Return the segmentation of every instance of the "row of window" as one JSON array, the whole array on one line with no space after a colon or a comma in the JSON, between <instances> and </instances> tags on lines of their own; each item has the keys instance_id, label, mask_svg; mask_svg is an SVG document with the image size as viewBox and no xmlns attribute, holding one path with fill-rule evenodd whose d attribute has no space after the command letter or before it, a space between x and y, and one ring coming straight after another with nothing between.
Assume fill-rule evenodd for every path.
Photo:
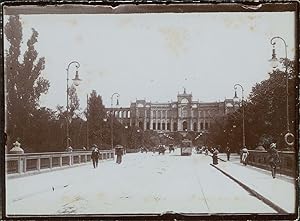
<instances>
[{"instance_id":1,"label":"row of window","mask_svg":"<svg viewBox=\"0 0 300 221\"><path fill-rule=\"evenodd\" d=\"M155 110L153 111L152 112L152 117L155 118L165 118L169 116L176 117L177 117L177 110L175 111L159 110ZM202 117L211 115L209 110L206 111L206 110L199 111L197 110L193 110L192 113L192 117ZM188 115L188 111L186 110L182 110L180 113L181 116L183 117L187 117ZM151 118L150 117L150 110L147 110L146 113L147 117ZM138 111L137 110L137 115L142 116L144 116L144 113L140 113L140 115Z\"/></svg>"},{"instance_id":2,"label":"row of window","mask_svg":"<svg viewBox=\"0 0 300 221\"><path fill-rule=\"evenodd\" d=\"M171 124L169 123L159 123L153 122L152 127L153 130L171 130ZM201 122L200 125L200 130L204 130L203 129L207 130L209 127L209 125L206 121L205 123ZM173 124L173 131L177 131L178 129L177 124L175 121ZM196 122L194 123L193 124L193 129L194 131L198 131L198 126ZM182 126L183 130L188 129L187 127L187 123L185 121ZM146 125L146 129L149 130L150 130L150 122L147 122ZM144 126L143 122L139 122L139 127L143 129L144 128L143 124Z\"/></svg>"},{"instance_id":3,"label":"row of window","mask_svg":"<svg viewBox=\"0 0 300 221\"><path fill-rule=\"evenodd\" d=\"M165 110L159 111L161 110L155 110L157 111L152 111L153 113L153 118L165 118L171 113L173 118L177 117L177 110L175 113L173 110L173 112ZM115 117L122 118L130 118L130 111L115 111L114 114ZM210 111L199 111L197 116L197 110L194 110L192 113L192 117L204 117L204 112L205 114L205 116L210 116ZM188 112L185 110L184 109L181 113L181 117L188 117ZM139 114L138 110L137 112L137 116L140 117L144 116L143 112ZM147 117L150 118L150 110L147 110ZM109 114L109 111L106 113Z\"/></svg>"}]
</instances>

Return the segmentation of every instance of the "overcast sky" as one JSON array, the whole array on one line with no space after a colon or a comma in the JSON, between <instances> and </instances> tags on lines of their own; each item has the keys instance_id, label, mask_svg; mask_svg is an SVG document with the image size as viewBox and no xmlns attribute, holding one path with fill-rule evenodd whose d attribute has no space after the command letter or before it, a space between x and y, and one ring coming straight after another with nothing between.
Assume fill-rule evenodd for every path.
<instances>
[{"instance_id":1,"label":"overcast sky","mask_svg":"<svg viewBox=\"0 0 300 221\"><path fill-rule=\"evenodd\" d=\"M77 89L82 111L86 106L86 95L94 89L102 96L105 106L110 107L110 96L116 91L120 94L120 106L128 107L131 101L144 98L148 101L161 102L175 101L178 92L182 92L184 87L193 94L193 100L206 101L221 101L225 98L232 98L234 94L233 85L239 83L244 86L246 97L250 92L252 88L256 83L268 78L268 73L271 69L268 61L271 57L272 49L270 39L274 36L280 36L286 40L288 47L288 55L289 59L294 59L294 14L290 12L268 13L205 13L129 14L101 15L97 14L55 15L22 15L24 44L31 35L31 27L39 32L38 42L36 48L40 56L44 56L46 61L43 76L50 81L50 88L48 93L41 98L41 106L54 108L58 105L66 106L66 68L71 61L75 60L80 63L79 74L83 81ZM284 57L284 45L279 40L276 46L278 57ZM74 78L75 66L70 67L70 78Z\"/></svg>"}]
</instances>

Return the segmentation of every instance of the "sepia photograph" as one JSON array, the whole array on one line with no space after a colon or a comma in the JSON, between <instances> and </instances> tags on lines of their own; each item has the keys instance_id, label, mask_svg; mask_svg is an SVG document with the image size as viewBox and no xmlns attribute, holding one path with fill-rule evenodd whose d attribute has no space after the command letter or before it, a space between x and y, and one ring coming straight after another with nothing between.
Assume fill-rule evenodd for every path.
<instances>
[{"instance_id":1,"label":"sepia photograph","mask_svg":"<svg viewBox=\"0 0 300 221\"><path fill-rule=\"evenodd\" d=\"M125 4L114 7L109 5L62 4L56 5L3 5L3 37L5 116L4 134L5 142L5 198L4 205L6 217L38 217L42 216L75 217L132 217L137 216L174 218L222 216L277 216L296 215L298 210L298 106L298 2L281 3L263 3L255 7L237 4L167 4Z\"/></svg>"}]
</instances>

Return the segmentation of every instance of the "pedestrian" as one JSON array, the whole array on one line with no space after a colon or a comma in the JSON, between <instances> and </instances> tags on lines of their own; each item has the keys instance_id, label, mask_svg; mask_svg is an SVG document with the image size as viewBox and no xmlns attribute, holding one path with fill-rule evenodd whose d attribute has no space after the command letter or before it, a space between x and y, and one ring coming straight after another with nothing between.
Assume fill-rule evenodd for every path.
<instances>
[{"instance_id":1,"label":"pedestrian","mask_svg":"<svg viewBox=\"0 0 300 221\"><path fill-rule=\"evenodd\" d=\"M249 153L248 149L247 149L245 145L242 150L242 162L246 167L247 163L247 160Z\"/></svg>"},{"instance_id":2,"label":"pedestrian","mask_svg":"<svg viewBox=\"0 0 300 221\"><path fill-rule=\"evenodd\" d=\"M122 162L123 148L119 146L120 147L116 147L115 149L115 153L117 156L116 163L120 164Z\"/></svg>"},{"instance_id":3,"label":"pedestrian","mask_svg":"<svg viewBox=\"0 0 300 221\"><path fill-rule=\"evenodd\" d=\"M98 167L99 152L98 148L96 146L92 151L91 160L92 158L93 166L94 168Z\"/></svg>"},{"instance_id":4,"label":"pedestrian","mask_svg":"<svg viewBox=\"0 0 300 221\"><path fill-rule=\"evenodd\" d=\"M280 164L280 158L278 152L276 148L276 143L271 143L270 146L269 151L268 149L269 155L269 162L271 169L273 179L274 178L276 177L276 169L278 164Z\"/></svg>"},{"instance_id":5,"label":"pedestrian","mask_svg":"<svg viewBox=\"0 0 300 221\"><path fill-rule=\"evenodd\" d=\"M213 164L216 165L218 164L218 156L219 152L217 148L213 148L212 152Z\"/></svg>"},{"instance_id":6,"label":"pedestrian","mask_svg":"<svg viewBox=\"0 0 300 221\"><path fill-rule=\"evenodd\" d=\"M227 157L227 161L230 161L230 157L231 151L229 146L227 146L226 151Z\"/></svg>"},{"instance_id":7,"label":"pedestrian","mask_svg":"<svg viewBox=\"0 0 300 221\"><path fill-rule=\"evenodd\" d=\"M205 150L205 154L207 157L208 153L208 148L206 146Z\"/></svg>"}]
</instances>

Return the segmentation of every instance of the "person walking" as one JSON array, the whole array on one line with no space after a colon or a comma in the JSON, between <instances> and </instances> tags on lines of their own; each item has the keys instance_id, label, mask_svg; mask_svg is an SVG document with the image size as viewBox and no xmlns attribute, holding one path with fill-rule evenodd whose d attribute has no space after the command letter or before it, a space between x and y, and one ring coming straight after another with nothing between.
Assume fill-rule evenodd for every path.
<instances>
[{"instance_id":1,"label":"person walking","mask_svg":"<svg viewBox=\"0 0 300 221\"><path fill-rule=\"evenodd\" d=\"M227 146L226 151L227 157L227 161L230 161L230 157L231 151L229 146Z\"/></svg>"},{"instance_id":2,"label":"person walking","mask_svg":"<svg viewBox=\"0 0 300 221\"><path fill-rule=\"evenodd\" d=\"M96 146L92 151L92 155L91 156L93 164L94 169L95 168L98 167L99 152L98 148Z\"/></svg>"},{"instance_id":3,"label":"person walking","mask_svg":"<svg viewBox=\"0 0 300 221\"><path fill-rule=\"evenodd\" d=\"M270 146L269 151L268 149L269 155L269 162L271 169L273 179L274 178L276 177L276 169L278 165L281 162L280 159L278 152L276 148L276 143L271 143Z\"/></svg>"},{"instance_id":4,"label":"person walking","mask_svg":"<svg viewBox=\"0 0 300 221\"><path fill-rule=\"evenodd\" d=\"M249 153L248 149L247 149L245 145L242 150L242 162L246 167L247 163L247 160Z\"/></svg>"},{"instance_id":5,"label":"person walking","mask_svg":"<svg viewBox=\"0 0 300 221\"><path fill-rule=\"evenodd\" d=\"M121 147L116 147L115 149L115 153L117 156L116 163L120 164L122 162L123 148Z\"/></svg>"},{"instance_id":6,"label":"person walking","mask_svg":"<svg viewBox=\"0 0 300 221\"><path fill-rule=\"evenodd\" d=\"M216 165L218 164L218 156L219 152L217 148L214 148L212 151L213 164Z\"/></svg>"}]
</instances>

